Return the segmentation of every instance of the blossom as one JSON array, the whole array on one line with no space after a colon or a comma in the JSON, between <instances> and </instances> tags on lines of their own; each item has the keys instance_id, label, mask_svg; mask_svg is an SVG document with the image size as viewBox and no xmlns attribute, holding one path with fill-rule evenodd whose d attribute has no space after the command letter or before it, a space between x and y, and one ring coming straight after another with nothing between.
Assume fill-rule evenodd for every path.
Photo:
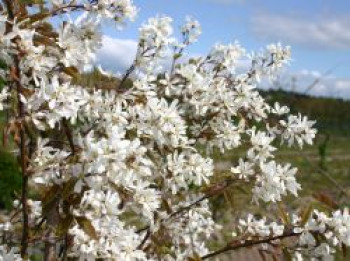
<instances>
[{"instance_id":1,"label":"blossom","mask_svg":"<svg viewBox=\"0 0 350 261\"><path fill-rule=\"evenodd\" d=\"M312 128L315 123L315 121L309 121L307 117L306 116L302 117L299 113L298 116L293 115L289 115L287 121L283 120L280 121L280 123L284 129L284 130L281 136L283 140L287 141L289 146L290 146L296 141L299 146L302 147L304 143L311 145L312 144L316 134L316 129Z\"/></svg>"},{"instance_id":2,"label":"blossom","mask_svg":"<svg viewBox=\"0 0 350 261\"><path fill-rule=\"evenodd\" d=\"M247 218L248 219L240 219L239 222L239 230L243 232L244 233L246 233L252 237L257 236L264 238L265 237L273 237L282 235L284 231L284 225L280 225L275 222L268 223L265 217L261 219L256 219L253 215L249 214Z\"/></svg>"},{"instance_id":3,"label":"blossom","mask_svg":"<svg viewBox=\"0 0 350 261\"><path fill-rule=\"evenodd\" d=\"M9 95L8 90L7 88L3 88L1 91L0 96L0 111L4 110L5 105L4 103Z\"/></svg>"},{"instance_id":4,"label":"blossom","mask_svg":"<svg viewBox=\"0 0 350 261\"><path fill-rule=\"evenodd\" d=\"M228 69L229 71L234 70L236 66L239 59L244 55L245 51L239 44L238 42L233 43L235 44L224 45L220 44L216 44L210 54L210 58L216 61L216 63L221 65Z\"/></svg>"},{"instance_id":5,"label":"blossom","mask_svg":"<svg viewBox=\"0 0 350 261\"><path fill-rule=\"evenodd\" d=\"M199 22L191 17L187 16L185 22L185 23L181 28L181 33L186 37L185 40L185 44L190 44L196 42L201 34L202 33L201 28Z\"/></svg>"},{"instance_id":6,"label":"blossom","mask_svg":"<svg viewBox=\"0 0 350 261\"><path fill-rule=\"evenodd\" d=\"M104 17L102 18L112 19L118 22L123 22L125 19L134 20L135 17L137 13L137 8L133 5L133 1L131 0L98 0L98 4L96 5L91 5L91 11L96 13L99 16Z\"/></svg>"},{"instance_id":7,"label":"blossom","mask_svg":"<svg viewBox=\"0 0 350 261\"><path fill-rule=\"evenodd\" d=\"M0 245L0 261L21 261L22 259L18 253L18 249L16 248L10 248L5 245Z\"/></svg>"},{"instance_id":8,"label":"blossom","mask_svg":"<svg viewBox=\"0 0 350 261\"><path fill-rule=\"evenodd\" d=\"M295 176L297 169L295 168L291 168L290 163L284 166L277 164L274 160L266 163L262 162L260 164L261 174L256 176L256 185L253 191L255 200L261 199L267 202L270 201L280 201L282 195L287 195L288 191L295 196L297 196L297 193L301 188L300 184L296 181Z\"/></svg>"}]
</instances>

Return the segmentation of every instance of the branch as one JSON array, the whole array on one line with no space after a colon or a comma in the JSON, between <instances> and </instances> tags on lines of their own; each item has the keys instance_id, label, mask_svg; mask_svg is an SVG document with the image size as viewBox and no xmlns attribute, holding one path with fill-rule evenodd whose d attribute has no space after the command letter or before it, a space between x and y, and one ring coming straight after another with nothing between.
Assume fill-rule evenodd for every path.
<instances>
[{"instance_id":1,"label":"branch","mask_svg":"<svg viewBox=\"0 0 350 261\"><path fill-rule=\"evenodd\" d=\"M22 211L23 223L21 243L21 258L26 259L28 255L29 233L29 221L28 194L28 184L27 165L26 142L26 135L24 129L23 123L19 126L20 138L19 145L20 157L20 162L22 174L22 186L21 193ZM11 69L14 75L11 74L12 80L17 92L18 108L18 118L23 119L25 112L24 105L21 100L21 91L22 87L20 81L20 61L19 57L16 53L13 58L14 58L14 65L12 69ZM15 2L10 0L4 0L7 10L9 19L11 22L15 20L14 6ZM11 31L13 26L9 23L7 23L7 30Z\"/></svg>"},{"instance_id":2,"label":"branch","mask_svg":"<svg viewBox=\"0 0 350 261\"><path fill-rule=\"evenodd\" d=\"M72 155L75 155L76 151L73 139L73 136L70 128L69 127L66 119L63 119L63 124L64 130L66 135L71 149Z\"/></svg>"},{"instance_id":3,"label":"branch","mask_svg":"<svg viewBox=\"0 0 350 261\"><path fill-rule=\"evenodd\" d=\"M244 248L266 243L270 243L271 241L292 237L301 235L299 234L301 233L296 233L291 230L290 230L279 236L276 236L268 238L257 240L247 240L242 243L236 241L232 241L232 242L227 244L227 246L208 254L201 257L201 261L218 255L232 250L236 250L240 248Z\"/></svg>"},{"instance_id":4,"label":"branch","mask_svg":"<svg viewBox=\"0 0 350 261\"><path fill-rule=\"evenodd\" d=\"M128 78L135 69L136 66L135 65L136 62L134 62L127 70L120 82L117 88L118 91L123 85Z\"/></svg>"}]
</instances>

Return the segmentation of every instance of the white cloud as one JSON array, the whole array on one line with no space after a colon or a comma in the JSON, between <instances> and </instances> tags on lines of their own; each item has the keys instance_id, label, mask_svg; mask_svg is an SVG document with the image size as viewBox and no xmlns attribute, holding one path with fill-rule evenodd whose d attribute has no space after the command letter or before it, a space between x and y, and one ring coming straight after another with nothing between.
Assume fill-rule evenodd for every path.
<instances>
[{"instance_id":1,"label":"white cloud","mask_svg":"<svg viewBox=\"0 0 350 261\"><path fill-rule=\"evenodd\" d=\"M303 70L292 74L287 72L281 75L277 82L279 84L273 84L269 83L264 85L264 89L273 88L280 88L287 91L292 91L300 93L314 96L331 97L347 99L350 99L350 78L343 78L337 77L333 75L324 75L323 73L316 71Z\"/></svg>"},{"instance_id":2,"label":"white cloud","mask_svg":"<svg viewBox=\"0 0 350 261\"><path fill-rule=\"evenodd\" d=\"M318 48L341 49L346 50L350 49L350 18L345 16L333 17L303 17L288 15L271 14L267 13L256 14L252 19L252 31L259 37L275 41L281 41L296 44L301 44L313 48L318 47Z\"/></svg>"},{"instance_id":3,"label":"white cloud","mask_svg":"<svg viewBox=\"0 0 350 261\"><path fill-rule=\"evenodd\" d=\"M104 36L102 43L103 43L102 48L98 51L96 63L101 64L103 68L111 71L116 72L123 73L132 63L135 57L137 49L137 43L135 40L127 39L122 39L112 38L108 36Z\"/></svg>"}]
</instances>

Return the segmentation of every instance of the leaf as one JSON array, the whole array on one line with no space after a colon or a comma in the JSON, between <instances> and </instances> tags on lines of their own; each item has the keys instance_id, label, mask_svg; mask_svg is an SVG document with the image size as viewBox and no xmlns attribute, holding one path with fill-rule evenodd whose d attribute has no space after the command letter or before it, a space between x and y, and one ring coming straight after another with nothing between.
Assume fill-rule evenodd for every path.
<instances>
[{"instance_id":1,"label":"leaf","mask_svg":"<svg viewBox=\"0 0 350 261\"><path fill-rule=\"evenodd\" d=\"M92 225L90 220L84 217L76 217L76 220L81 228L82 228L84 232L92 238L96 240L98 239L98 237L95 229L93 225Z\"/></svg>"},{"instance_id":2,"label":"leaf","mask_svg":"<svg viewBox=\"0 0 350 261\"><path fill-rule=\"evenodd\" d=\"M315 199L324 204L332 209L338 209L339 207L339 205L332 199L330 195L328 195L325 193L319 192L321 193L314 193L313 196Z\"/></svg>"},{"instance_id":3,"label":"leaf","mask_svg":"<svg viewBox=\"0 0 350 261\"><path fill-rule=\"evenodd\" d=\"M69 67L63 67L63 72L64 72L68 75L74 78L79 78L79 72L77 68L73 66Z\"/></svg>"},{"instance_id":4,"label":"leaf","mask_svg":"<svg viewBox=\"0 0 350 261\"><path fill-rule=\"evenodd\" d=\"M42 209L43 215L45 216L49 213L52 208L56 206L57 197L59 192L59 187L55 185L54 185L47 190L43 196L42 205L43 206Z\"/></svg>"},{"instance_id":5,"label":"leaf","mask_svg":"<svg viewBox=\"0 0 350 261\"><path fill-rule=\"evenodd\" d=\"M193 64L196 65L198 63L197 59L192 58L190 59L189 60L189 64Z\"/></svg>"},{"instance_id":6,"label":"leaf","mask_svg":"<svg viewBox=\"0 0 350 261\"><path fill-rule=\"evenodd\" d=\"M71 226L72 222L73 224L73 220L74 220L72 215L68 215L63 219L62 219L58 225L57 231L58 235L65 235L68 231Z\"/></svg>"},{"instance_id":7,"label":"leaf","mask_svg":"<svg viewBox=\"0 0 350 261\"><path fill-rule=\"evenodd\" d=\"M313 205L311 203L307 206L309 207L304 208L301 214L301 225L304 226L309 219L313 211Z\"/></svg>"},{"instance_id":8,"label":"leaf","mask_svg":"<svg viewBox=\"0 0 350 261\"><path fill-rule=\"evenodd\" d=\"M286 247L283 247L282 250L284 258L286 261L292 261L292 257L290 253L289 252Z\"/></svg>"},{"instance_id":9,"label":"leaf","mask_svg":"<svg viewBox=\"0 0 350 261\"><path fill-rule=\"evenodd\" d=\"M164 207L168 214L172 213L172 210L167 200L165 199L163 199L162 202L162 207Z\"/></svg>"},{"instance_id":10,"label":"leaf","mask_svg":"<svg viewBox=\"0 0 350 261\"><path fill-rule=\"evenodd\" d=\"M39 13L29 16L29 18L32 23L43 20L49 17L51 15L48 13Z\"/></svg>"},{"instance_id":11,"label":"leaf","mask_svg":"<svg viewBox=\"0 0 350 261\"><path fill-rule=\"evenodd\" d=\"M199 255L199 254L195 252L193 256L192 257L188 257L188 261L202 261L202 259Z\"/></svg>"},{"instance_id":12,"label":"leaf","mask_svg":"<svg viewBox=\"0 0 350 261\"><path fill-rule=\"evenodd\" d=\"M343 243L341 244L342 254L342 255L344 259L347 255L347 246Z\"/></svg>"},{"instance_id":13,"label":"leaf","mask_svg":"<svg viewBox=\"0 0 350 261\"><path fill-rule=\"evenodd\" d=\"M20 2L28 5L37 4L44 4L44 0L20 0Z\"/></svg>"},{"instance_id":14,"label":"leaf","mask_svg":"<svg viewBox=\"0 0 350 261\"><path fill-rule=\"evenodd\" d=\"M0 59L0 69L7 69L7 65L5 61L2 59Z\"/></svg>"},{"instance_id":15,"label":"leaf","mask_svg":"<svg viewBox=\"0 0 350 261\"><path fill-rule=\"evenodd\" d=\"M173 57L174 59L175 60L179 59L182 55L181 53L176 53L176 55L175 53Z\"/></svg>"},{"instance_id":16,"label":"leaf","mask_svg":"<svg viewBox=\"0 0 350 261\"><path fill-rule=\"evenodd\" d=\"M286 212L284 207L281 202L278 202L277 204L279 213L282 220L285 225L290 225L290 219L288 213Z\"/></svg>"},{"instance_id":17,"label":"leaf","mask_svg":"<svg viewBox=\"0 0 350 261\"><path fill-rule=\"evenodd\" d=\"M78 180L77 178L72 178L66 182L63 186L63 188L61 194L63 199L67 199L70 196L74 189L74 187Z\"/></svg>"}]
</instances>

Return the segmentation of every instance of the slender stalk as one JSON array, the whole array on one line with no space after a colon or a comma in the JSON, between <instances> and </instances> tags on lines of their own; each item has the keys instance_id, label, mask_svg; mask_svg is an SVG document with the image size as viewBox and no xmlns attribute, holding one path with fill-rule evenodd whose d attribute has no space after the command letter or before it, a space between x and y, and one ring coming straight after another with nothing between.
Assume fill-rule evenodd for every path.
<instances>
[{"instance_id":1,"label":"slender stalk","mask_svg":"<svg viewBox=\"0 0 350 261\"><path fill-rule=\"evenodd\" d=\"M21 245L21 255L24 260L28 258L29 231L30 229L29 224L28 191L28 181L27 168L26 135L24 127L22 123L20 123L19 132L20 139L19 143L20 157L20 162L22 174L22 186L21 195L23 226L22 230ZM13 74L12 79L17 92L18 108L18 119L23 120L25 112L24 104L22 102L20 98L21 96L20 69L20 61L19 57L15 53L14 58L14 64L12 70ZM17 2L18 1L4 0L8 13L8 17L10 21L15 21L15 14L14 7ZM9 30L11 30L12 24L8 23Z\"/></svg>"},{"instance_id":2,"label":"slender stalk","mask_svg":"<svg viewBox=\"0 0 350 261\"><path fill-rule=\"evenodd\" d=\"M118 90L120 89L129 77L133 71L134 71L136 66L135 67L136 60L127 70L120 82L117 89Z\"/></svg>"}]
</instances>

